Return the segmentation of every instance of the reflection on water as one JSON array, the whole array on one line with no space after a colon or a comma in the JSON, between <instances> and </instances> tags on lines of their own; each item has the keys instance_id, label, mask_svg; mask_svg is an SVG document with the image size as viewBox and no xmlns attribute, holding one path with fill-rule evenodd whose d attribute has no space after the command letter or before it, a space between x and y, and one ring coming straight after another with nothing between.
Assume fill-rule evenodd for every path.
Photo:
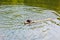
<instances>
[{"instance_id":1,"label":"reflection on water","mask_svg":"<svg viewBox=\"0 0 60 40\"><path fill-rule=\"evenodd\" d=\"M60 29L60 20L58 20L59 18L58 18L59 16L56 15L58 13L52 10L47 10L48 9L40 8L40 7L32 7L32 6L19 5L19 6L18 5L13 5L13 6L12 5L2 5L2 6L0 6L0 35L2 38L0 38L1 40L57 40L57 39L60 40L59 36L60 37L60 30L59 29ZM52 20L48 20L48 21L42 21L42 22L34 23L29 26L28 25L24 25L24 21L26 21L27 19L31 19L31 20L43 20L48 18L52 18ZM3 35L2 37L1 35ZM4 37L3 37L4 36Z\"/></svg>"}]
</instances>

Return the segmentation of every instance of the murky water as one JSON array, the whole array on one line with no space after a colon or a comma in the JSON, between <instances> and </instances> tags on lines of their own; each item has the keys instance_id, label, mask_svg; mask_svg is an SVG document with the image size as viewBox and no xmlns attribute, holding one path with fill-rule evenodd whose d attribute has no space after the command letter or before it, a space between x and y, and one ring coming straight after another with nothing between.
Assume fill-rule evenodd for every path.
<instances>
[{"instance_id":1,"label":"murky water","mask_svg":"<svg viewBox=\"0 0 60 40\"><path fill-rule=\"evenodd\" d=\"M58 16L55 14L58 13L52 10L45 9L45 8L36 7L21 5L12 5L14 6L10 5L4 5L0 6L0 40L60 40L60 20L56 19L60 16ZM24 21L28 20L26 19L37 20L43 20L48 18L51 18L52 20L45 21L34 23L29 26L30 25L24 25Z\"/></svg>"}]
</instances>

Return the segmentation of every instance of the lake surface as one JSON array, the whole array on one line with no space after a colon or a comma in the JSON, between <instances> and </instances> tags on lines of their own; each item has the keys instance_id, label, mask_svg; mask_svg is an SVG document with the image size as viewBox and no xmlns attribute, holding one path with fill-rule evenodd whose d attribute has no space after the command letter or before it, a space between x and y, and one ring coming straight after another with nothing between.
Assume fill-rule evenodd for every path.
<instances>
[{"instance_id":1,"label":"lake surface","mask_svg":"<svg viewBox=\"0 0 60 40\"><path fill-rule=\"evenodd\" d=\"M59 16L55 14L58 14L56 11L43 8L37 7L28 6L24 5L1 5L0 8L0 40L60 40L60 20L57 19ZM28 20L26 19L37 20L43 20L48 18L51 18L53 20L43 21L39 22L31 24L32 25L24 25L24 21Z\"/></svg>"}]
</instances>

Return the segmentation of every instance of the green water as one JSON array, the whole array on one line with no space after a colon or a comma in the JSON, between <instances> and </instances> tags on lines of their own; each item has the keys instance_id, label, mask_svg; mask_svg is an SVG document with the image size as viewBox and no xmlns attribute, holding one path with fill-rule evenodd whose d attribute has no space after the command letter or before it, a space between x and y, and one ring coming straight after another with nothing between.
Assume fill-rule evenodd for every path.
<instances>
[{"instance_id":1,"label":"green water","mask_svg":"<svg viewBox=\"0 0 60 40\"><path fill-rule=\"evenodd\" d=\"M60 0L26 0L24 1L26 5L35 6L47 8L55 10L60 10Z\"/></svg>"},{"instance_id":2,"label":"green water","mask_svg":"<svg viewBox=\"0 0 60 40\"><path fill-rule=\"evenodd\" d=\"M26 5L35 6L42 7L55 10L58 11L60 11L60 0L1 0L0 3L0 5L20 5L21 4Z\"/></svg>"}]
</instances>

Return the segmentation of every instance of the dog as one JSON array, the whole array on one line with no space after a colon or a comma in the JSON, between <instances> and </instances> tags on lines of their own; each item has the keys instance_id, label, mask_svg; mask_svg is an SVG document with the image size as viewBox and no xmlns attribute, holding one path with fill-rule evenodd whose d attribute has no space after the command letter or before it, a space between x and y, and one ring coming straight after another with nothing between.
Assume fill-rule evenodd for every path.
<instances>
[{"instance_id":1,"label":"dog","mask_svg":"<svg viewBox=\"0 0 60 40\"><path fill-rule=\"evenodd\" d=\"M29 24L29 25L36 22L32 21L33 20L26 20L24 23L24 25Z\"/></svg>"},{"instance_id":2,"label":"dog","mask_svg":"<svg viewBox=\"0 0 60 40\"><path fill-rule=\"evenodd\" d=\"M50 18L49 18L42 20L38 20L34 21L30 20L29 19L24 22L24 25L29 24L27 25L31 25L33 23L45 21L53 20Z\"/></svg>"}]
</instances>

